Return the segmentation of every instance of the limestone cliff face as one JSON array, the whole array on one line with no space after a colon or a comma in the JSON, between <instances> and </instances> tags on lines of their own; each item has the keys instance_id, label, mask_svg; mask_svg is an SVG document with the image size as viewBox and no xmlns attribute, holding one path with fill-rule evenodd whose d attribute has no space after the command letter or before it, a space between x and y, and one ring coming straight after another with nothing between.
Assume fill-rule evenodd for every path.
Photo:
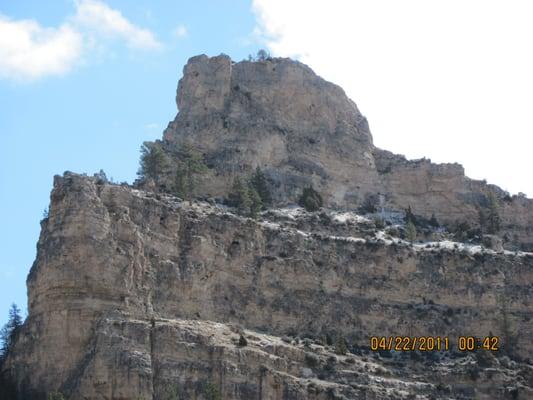
<instances>
[{"instance_id":1,"label":"limestone cliff face","mask_svg":"<svg viewBox=\"0 0 533 400\"><path fill-rule=\"evenodd\" d=\"M458 335L500 335L508 350L523 356L531 354L533 326L531 296L533 256L519 253L417 246L381 238L370 225L327 214L282 214L272 210L257 221L236 216L221 208L202 202L190 206L172 197L99 182L95 179L68 173L55 179L49 216L43 223L37 258L28 277L29 317L3 369L27 398L38 399L45 393L58 390L75 399L166 399L164 391L175 384L184 399L375 399L406 398L414 393L426 398L443 390L454 398L468 392L484 399L506 397L501 381L514 386L519 376L521 399L531 395L531 370L519 364L505 365L493 359L494 374L471 378L468 358L450 359L456 378L450 379L451 369L440 364L424 364L405 357L370 361L360 353L341 357L322 342L300 342L293 338L344 338L353 349L367 346L371 335L418 335L449 336L455 341ZM237 343L242 333L249 345L242 347ZM208 397L217 392L223 397Z\"/></svg>"},{"instance_id":2,"label":"limestone cliff face","mask_svg":"<svg viewBox=\"0 0 533 400\"><path fill-rule=\"evenodd\" d=\"M235 174L247 173L257 166L265 169L276 188L277 200L281 202L297 198L303 187L312 183L324 193L332 204L346 204L348 199L355 200L359 191L374 192L377 175L372 154L372 140L366 120L341 88L318 77L307 66L289 59L278 59L261 62L245 62L235 63L227 56L212 57L198 56L189 60L178 86L177 102L180 112L164 133L170 151L184 141L192 143L206 154L207 162L215 168L212 178L207 180L202 192L216 196L225 194ZM349 182L357 182L358 189Z\"/></svg>"},{"instance_id":3,"label":"limestone cliff face","mask_svg":"<svg viewBox=\"0 0 533 400\"><path fill-rule=\"evenodd\" d=\"M374 147L366 119L339 87L321 79L303 64L286 59L234 63L226 56L189 59L177 91L178 115L166 130L161 144L171 162L158 184L168 184L182 144L188 143L200 150L211 170L201 180L197 194L208 200L185 202L144 182L134 187L69 173L55 177L48 217L42 221L37 257L27 279L29 315L0 371L0 396L4 380L16 385L19 400L39 400L58 390L72 400L218 400L438 399L442 398L533 399L533 370L530 359L533 348L533 253L509 250L509 244L525 247L532 243L533 201L522 197L507 197L499 188L466 178L461 165L414 161ZM402 226L379 227L375 222L345 210L359 206L368 196L380 194L381 206L398 210L411 206L415 213L429 218L434 213L441 222L476 221L478 208L486 205L489 192L498 196L507 249L491 250L478 245L449 242L442 232L431 231L435 241L413 244L401 239ZM258 165L267 173L276 205L255 220L242 217L209 197L225 196L235 176L249 174ZM368 351L370 336L449 336L450 351L421 353ZM457 337L464 336L500 336L501 353L458 353ZM328 207L315 214L284 206L295 201L304 187L311 184L322 193Z\"/></svg>"},{"instance_id":4,"label":"limestone cliff face","mask_svg":"<svg viewBox=\"0 0 533 400\"><path fill-rule=\"evenodd\" d=\"M427 160L411 161L375 147L365 118L341 88L318 77L308 66L292 60L276 58L258 62L233 62L228 56L208 57L204 55L191 58L185 67L178 86L177 99L179 113L164 132L164 143L172 158L182 142L189 142L202 151L213 170L200 187L197 193L209 196L225 196L235 175L250 173L256 166L260 166L270 178L277 204L295 202L305 186L312 184L319 190L330 207L353 208L359 206L368 195L382 194L384 201L383 206L402 210L410 206L415 213L429 218L433 214L443 223L462 221L477 222L478 208L486 205L488 192L494 192L500 200L504 231L509 237L509 241L528 249L533 248L530 227L533 223L533 201L516 197L504 202L504 192L497 187L466 178L463 169L459 164L434 164Z\"/></svg>"}]
</instances>

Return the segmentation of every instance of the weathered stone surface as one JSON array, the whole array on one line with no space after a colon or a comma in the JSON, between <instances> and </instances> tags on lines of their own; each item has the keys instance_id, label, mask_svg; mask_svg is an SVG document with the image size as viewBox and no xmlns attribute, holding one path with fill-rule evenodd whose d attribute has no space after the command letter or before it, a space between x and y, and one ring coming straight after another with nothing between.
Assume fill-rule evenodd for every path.
<instances>
[{"instance_id":1,"label":"weathered stone surface","mask_svg":"<svg viewBox=\"0 0 533 400\"><path fill-rule=\"evenodd\" d=\"M345 338L351 346L367 346L371 335L418 335L449 336L454 343L458 335L502 335L503 347L522 358L531 354L533 339L531 292L533 258L530 254L418 246L377 238L367 228L341 218L302 213L283 222L256 221L239 217L206 203L184 204L169 196L140 191L124 186L97 184L95 179L69 174L55 179L48 219L44 221L37 258L28 279L29 317L4 368L25 392L38 399L36 393L60 390L77 399L162 399L161 389L176 382L187 398L205 398L206 385L213 384L229 399L292 399L361 398L405 398L411 392L426 396L435 393L438 374L454 394L464 390L448 375L453 372L437 362L429 374L417 361L408 368L419 369L415 380L407 369L388 367L383 359L375 361L389 372L377 372L382 379L365 370L363 359L357 356L356 373L348 372L355 366L344 366L328 376L327 354L318 355L321 367L303 371L305 354L301 347L281 345L281 340L262 335ZM513 385L519 375L523 393L531 395L531 368L515 362L514 367L497 369L497 375ZM239 336L221 324L239 324L246 327L249 347L242 349L234 345ZM486 376L477 383L469 381L467 389L480 395L498 390ZM466 375L468 362L458 358L458 373ZM315 218L322 218L321 229L304 231L316 225ZM320 389L310 395L310 382Z\"/></svg>"},{"instance_id":2,"label":"weathered stone surface","mask_svg":"<svg viewBox=\"0 0 533 400\"><path fill-rule=\"evenodd\" d=\"M257 166L262 167L271 180L275 200L279 204L295 202L305 186L312 184L324 197L326 206L352 208L360 205L368 195L382 193L385 206L402 210L410 206L415 213L430 218L434 213L440 222L468 221L477 225L478 208L486 205L488 192L494 192L500 200L503 234L507 233L509 244L522 245L524 249L532 249L533 200L515 197L503 201L505 193L495 186L465 177L463 167L457 164L435 164L427 160L408 161L404 157L376 148L373 144L367 121L341 88L320 78L308 66L289 59L276 58L258 62L242 61L234 64L228 56L208 57L203 55L191 58L185 67L178 87L177 100L179 113L164 132L164 144L172 158L180 143L189 142L202 151L213 170L203 181L197 192L208 196L223 196L227 193L236 174L247 174Z\"/></svg>"},{"instance_id":3,"label":"weathered stone surface","mask_svg":"<svg viewBox=\"0 0 533 400\"><path fill-rule=\"evenodd\" d=\"M281 202L296 198L304 186L312 183L321 189L332 204L346 204L346 198L353 195L337 182L356 182L363 192L373 191L377 178L372 153L372 140L366 120L340 87L320 79L307 66L288 59L277 59L261 62L245 62L235 63L227 56L211 57L200 56L189 59L178 87L177 101L180 112L163 134L171 153L181 142L191 142L204 153L209 164L214 167L214 172L199 191L214 196L226 194L234 174L250 171L257 166L264 168L276 187L277 200Z\"/></svg>"},{"instance_id":4,"label":"weathered stone surface","mask_svg":"<svg viewBox=\"0 0 533 400\"><path fill-rule=\"evenodd\" d=\"M522 196L510 197L493 185L468 179L459 164L434 164L425 159L413 161L374 147L366 119L338 86L322 80L303 64L286 59L234 63L226 56L197 56L188 61L177 92L178 115L165 131L162 144L172 163L167 174L133 188L70 173L55 178L48 218L42 221L37 257L27 279L29 315L1 369L0 382L7 376L20 392L19 400L45 398L47 393L59 390L72 400L257 399L277 400L474 398L479 399L532 399L533 371L530 358L533 350L533 253L503 250L532 245L533 201ZM296 209L270 209L257 220L239 217L220 204L195 201L190 204L156 190L169 184L180 145L186 142L201 150L211 170L200 183L197 194L213 197L225 196L234 178L260 166L268 176L277 206L295 202L304 187L313 184L330 208L313 214ZM491 194L497 195L504 236L484 236L484 246L451 242L444 229L417 233L427 242L411 244L401 239L403 226L387 226L341 210L358 206L370 196L379 199L379 208L399 210L409 207L417 214L428 218L434 213L440 222L466 221L475 226L480 207L486 207ZM449 336L451 351L433 353L369 352L370 336ZM499 335L501 352L458 353L457 337ZM346 356L333 344L345 341L350 351Z\"/></svg>"}]
</instances>

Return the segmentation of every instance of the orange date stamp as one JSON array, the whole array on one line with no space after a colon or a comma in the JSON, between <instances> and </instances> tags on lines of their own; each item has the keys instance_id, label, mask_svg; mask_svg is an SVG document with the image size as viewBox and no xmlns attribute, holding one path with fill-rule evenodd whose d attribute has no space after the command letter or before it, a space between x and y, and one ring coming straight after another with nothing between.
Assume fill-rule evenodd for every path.
<instances>
[{"instance_id":1,"label":"orange date stamp","mask_svg":"<svg viewBox=\"0 0 533 400\"><path fill-rule=\"evenodd\" d=\"M475 351L479 350L498 351L499 349L500 340L498 336L489 336L480 338L472 336L459 336L455 344L446 336L372 336L370 339L370 349L373 351L423 351L448 351L452 348L456 348L460 351Z\"/></svg>"}]
</instances>

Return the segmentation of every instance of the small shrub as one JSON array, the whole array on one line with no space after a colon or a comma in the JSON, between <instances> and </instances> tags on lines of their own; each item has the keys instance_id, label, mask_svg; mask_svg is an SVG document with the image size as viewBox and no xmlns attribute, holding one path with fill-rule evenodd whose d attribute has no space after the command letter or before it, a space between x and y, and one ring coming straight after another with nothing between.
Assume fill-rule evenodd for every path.
<instances>
[{"instance_id":1,"label":"small shrub","mask_svg":"<svg viewBox=\"0 0 533 400\"><path fill-rule=\"evenodd\" d=\"M438 228L440 225L435 215L436 214L432 214L432 215L429 221L429 225L435 228Z\"/></svg>"},{"instance_id":2,"label":"small shrub","mask_svg":"<svg viewBox=\"0 0 533 400\"><path fill-rule=\"evenodd\" d=\"M359 213L366 214L368 214L375 213L379 204L379 196L374 194L367 194L362 204L361 205L358 209Z\"/></svg>"},{"instance_id":3,"label":"small shrub","mask_svg":"<svg viewBox=\"0 0 533 400\"><path fill-rule=\"evenodd\" d=\"M65 399L62 393L58 392L52 392L47 394L47 400L65 400Z\"/></svg>"},{"instance_id":4,"label":"small shrub","mask_svg":"<svg viewBox=\"0 0 533 400\"><path fill-rule=\"evenodd\" d=\"M309 212L318 211L323 205L323 201L321 196L311 185L303 190L303 192L298 201L298 204L303 207Z\"/></svg>"},{"instance_id":5,"label":"small shrub","mask_svg":"<svg viewBox=\"0 0 533 400\"><path fill-rule=\"evenodd\" d=\"M385 222L383 218L379 217L377 218L375 218L374 221L375 227L378 229L384 229L385 227Z\"/></svg>"},{"instance_id":6,"label":"small shrub","mask_svg":"<svg viewBox=\"0 0 533 400\"><path fill-rule=\"evenodd\" d=\"M248 345L248 342L246 338L241 334L239 338L239 342L238 343L239 347L244 347Z\"/></svg>"},{"instance_id":7,"label":"small shrub","mask_svg":"<svg viewBox=\"0 0 533 400\"><path fill-rule=\"evenodd\" d=\"M173 384L169 384L163 388L162 395L162 400L179 400L179 390L177 385Z\"/></svg>"},{"instance_id":8,"label":"small shrub","mask_svg":"<svg viewBox=\"0 0 533 400\"><path fill-rule=\"evenodd\" d=\"M339 337L335 343L335 347L334 350L335 354L341 355L345 355L347 351L347 345L345 340L343 337Z\"/></svg>"},{"instance_id":9,"label":"small shrub","mask_svg":"<svg viewBox=\"0 0 533 400\"><path fill-rule=\"evenodd\" d=\"M205 395L207 400L221 400L222 398L220 391L217 386L210 382L205 383L204 392Z\"/></svg>"},{"instance_id":10,"label":"small shrub","mask_svg":"<svg viewBox=\"0 0 533 400\"><path fill-rule=\"evenodd\" d=\"M319 357L314 354L307 352L305 354L305 364L309 367L313 368L318 366L319 362Z\"/></svg>"},{"instance_id":11,"label":"small shrub","mask_svg":"<svg viewBox=\"0 0 533 400\"><path fill-rule=\"evenodd\" d=\"M479 367L484 368L490 367L493 363L494 361L494 357L491 353L490 351L484 351L480 350L475 353L475 358Z\"/></svg>"},{"instance_id":12,"label":"small shrub","mask_svg":"<svg viewBox=\"0 0 533 400\"><path fill-rule=\"evenodd\" d=\"M471 380L475 381L479 378L480 374L478 367L474 366L471 366L467 371L468 375Z\"/></svg>"}]
</instances>

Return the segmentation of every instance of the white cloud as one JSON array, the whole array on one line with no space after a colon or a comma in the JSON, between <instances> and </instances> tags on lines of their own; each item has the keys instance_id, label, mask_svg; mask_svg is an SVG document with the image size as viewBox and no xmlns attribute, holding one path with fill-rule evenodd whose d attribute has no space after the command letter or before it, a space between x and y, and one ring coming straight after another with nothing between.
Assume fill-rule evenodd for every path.
<instances>
[{"instance_id":1,"label":"white cloud","mask_svg":"<svg viewBox=\"0 0 533 400\"><path fill-rule=\"evenodd\" d=\"M356 0L352 1L254 0L253 7L261 34L267 46L274 55L298 57L326 79L341 85L369 119L376 145L413 157L427 156L438 162L461 162L470 176L498 184L514 192L523 191L533 196L533 182L530 176L533 160L530 154L533 141L533 120L530 116L533 103L533 47L532 3L524 0L510 2L503 0L451 0L444 2L421 0Z\"/></svg>"},{"instance_id":2,"label":"white cloud","mask_svg":"<svg viewBox=\"0 0 533 400\"><path fill-rule=\"evenodd\" d=\"M75 3L76 13L57 28L44 27L34 20L16 20L0 15L0 78L23 80L31 80L50 75L59 75L69 72L91 48L105 45L108 38L113 37L125 41L130 48L149 50L160 49L161 45L157 40L154 34L148 30L137 27L130 22L118 11L111 8L102 2L94 0L82 0Z\"/></svg>"},{"instance_id":3,"label":"white cloud","mask_svg":"<svg viewBox=\"0 0 533 400\"><path fill-rule=\"evenodd\" d=\"M26 78L34 79L47 75L61 74L70 70L80 57L82 49L82 36L66 24L56 29L49 29L41 27L37 22L30 20L13 21L0 16L0 77L21 79Z\"/></svg>"},{"instance_id":4,"label":"white cloud","mask_svg":"<svg viewBox=\"0 0 533 400\"><path fill-rule=\"evenodd\" d=\"M188 30L186 26L182 24L180 25L174 29L173 33L174 37L178 38L179 39L186 37L188 34Z\"/></svg>"},{"instance_id":5,"label":"white cloud","mask_svg":"<svg viewBox=\"0 0 533 400\"><path fill-rule=\"evenodd\" d=\"M81 0L76 3L77 12L72 20L74 25L84 28L92 32L111 37L119 38L125 41L131 48L146 49L151 50L160 48L161 46L151 31L136 26L129 21L117 10L111 8L104 3L96 0Z\"/></svg>"}]
</instances>

